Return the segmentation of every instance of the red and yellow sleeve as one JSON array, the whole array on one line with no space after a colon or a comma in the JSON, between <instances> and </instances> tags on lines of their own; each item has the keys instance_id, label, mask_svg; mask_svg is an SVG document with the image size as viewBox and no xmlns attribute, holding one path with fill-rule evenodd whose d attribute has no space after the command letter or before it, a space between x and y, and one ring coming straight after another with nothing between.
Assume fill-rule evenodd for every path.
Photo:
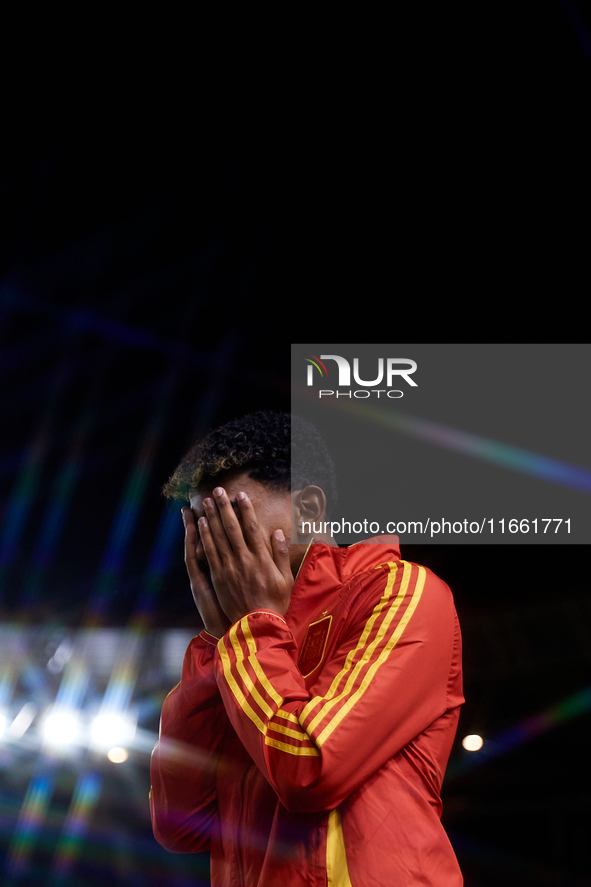
<instances>
[{"instance_id":1,"label":"red and yellow sleeve","mask_svg":"<svg viewBox=\"0 0 591 887\"><path fill-rule=\"evenodd\" d=\"M304 811L333 809L447 709L447 688L454 641L455 613L448 586L423 567L402 561L377 564L359 598L346 636L341 639L310 693L298 668L296 644L284 619L274 612L256 611L238 620L218 643L217 680L230 720L248 751L287 809Z\"/></svg>"},{"instance_id":2,"label":"red and yellow sleeve","mask_svg":"<svg viewBox=\"0 0 591 887\"><path fill-rule=\"evenodd\" d=\"M160 844L172 852L198 852L208 850L212 831L217 817L216 779L217 763L227 717L215 679L214 661L217 639L203 631L201 636L194 638L187 649L184 659L180 683L168 694L163 704L160 726L160 738L152 754L150 770L151 774L150 807L154 835Z\"/></svg>"}]
</instances>

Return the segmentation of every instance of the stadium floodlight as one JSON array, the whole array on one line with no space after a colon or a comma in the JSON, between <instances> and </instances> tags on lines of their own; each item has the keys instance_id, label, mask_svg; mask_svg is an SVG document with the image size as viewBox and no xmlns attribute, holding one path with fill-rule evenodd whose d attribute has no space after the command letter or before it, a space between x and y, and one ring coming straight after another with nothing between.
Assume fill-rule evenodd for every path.
<instances>
[{"instance_id":1,"label":"stadium floodlight","mask_svg":"<svg viewBox=\"0 0 591 887\"><path fill-rule=\"evenodd\" d=\"M464 737L462 741L462 745L466 750L471 751L476 751L480 750L483 746L483 739L480 735L476 734L471 734Z\"/></svg>"},{"instance_id":2,"label":"stadium floodlight","mask_svg":"<svg viewBox=\"0 0 591 887\"><path fill-rule=\"evenodd\" d=\"M79 739L81 731L80 714L74 710L57 706L53 706L43 720L42 730L44 739L49 745L57 747L70 746Z\"/></svg>"},{"instance_id":3,"label":"stadium floodlight","mask_svg":"<svg viewBox=\"0 0 591 887\"><path fill-rule=\"evenodd\" d=\"M7 735L10 739L17 740L21 738L29 728L37 713L37 708L33 703L29 702L24 704L10 725L7 730Z\"/></svg>"},{"instance_id":4,"label":"stadium floodlight","mask_svg":"<svg viewBox=\"0 0 591 887\"><path fill-rule=\"evenodd\" d=\"M117 747L128 744L133 740L136 729L136 722L129 714L122 712L104 712L94 718L91 728L91 740L93 745L103 748Z\"/></svg>"},{"instance_id":5,"label":"stadium floodlight","mask_svg":"<svg viewBox=\"0 0 591 887\"><path fill-rule=\"evenodd\" d=\"M114 747L110 748L107 754L108 759L113 763L124 763L128 758L128 753L126 749L121 747Z\"/></svg>"}]
</instances>

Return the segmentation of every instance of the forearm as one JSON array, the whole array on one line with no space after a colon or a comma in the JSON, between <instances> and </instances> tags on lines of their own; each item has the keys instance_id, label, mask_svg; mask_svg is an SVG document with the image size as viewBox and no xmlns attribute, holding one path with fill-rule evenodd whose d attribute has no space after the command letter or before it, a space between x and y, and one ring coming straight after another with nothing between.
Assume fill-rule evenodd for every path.
<instances>
[{"instance_id":1,"label":"forearm","mask_svg":"<svg viewBox=\"0 0 591 887\"><path fill-rule=\"evenodd\" d=\"M151 782L150 805L154 834L158 841L168 849L177 852L194 852L207 849L212 829L217 816L216 779L217 764L227 718L215 679L214 662L215 647L201 638L194 638L186 653L180 682L165 699L162 711L159 740L151 759Z\"/></svg>"},{"instance_id":2,"label":"forearm","mask_svg":"<svg viewBox=\"0 0 591 887\"><path fill-rule=\"evenodd\" d=\"M288 810L331 810L438 718L446 710L446 690L453 636L453 617L451 613L429 615L430 628L425 627L423 615L411 621L421 596L424 571L410 570L402 585L399 574L390 599L382 598L360 618L333 651L311 693L296 664L297 652L295 642L284 620L277 613L251 613L235 624L218 644L217 680L228 715L243 744Z\"/></svg>"},{"instance_id":3,"label":"forearm","mask_svg":"<svg viewBox=\"0 0 591 887\"><path fill-rule=\"evenodd\" d=\"M221 695L230 720L246 749L274 789L283 805L291 809L297 809L297 798L307 786L317 782L321 766L320 751L313 736L301 728L299 714L310 698L295 662L295 644L283 618L277 613L255 611L236 623L218 644L217 677Z\"/></svg>"}]
</instances>

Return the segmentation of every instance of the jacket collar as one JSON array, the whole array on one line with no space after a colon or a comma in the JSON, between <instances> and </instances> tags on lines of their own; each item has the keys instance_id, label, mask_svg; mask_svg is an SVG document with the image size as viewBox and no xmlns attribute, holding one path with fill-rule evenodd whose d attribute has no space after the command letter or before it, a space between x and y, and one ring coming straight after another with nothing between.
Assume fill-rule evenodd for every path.
<instances>
[{"instance_id":1,"label":"jacket collar","mask_svg":"<svg viewBox=\"0 0 591 887\"><path fill-rule=\"evenodd\" d=\"M286 619L293 633L297 635L301 627L306 626L315 615L333 607L338 600L342 588L358 574L371 570L380 562L400 559L399 541L397 536L388 536L384 534L343 548L333 547L324 542L311 542L303 558L294 583L289 607L286 614Z\"/></svg>"}]
</instances>

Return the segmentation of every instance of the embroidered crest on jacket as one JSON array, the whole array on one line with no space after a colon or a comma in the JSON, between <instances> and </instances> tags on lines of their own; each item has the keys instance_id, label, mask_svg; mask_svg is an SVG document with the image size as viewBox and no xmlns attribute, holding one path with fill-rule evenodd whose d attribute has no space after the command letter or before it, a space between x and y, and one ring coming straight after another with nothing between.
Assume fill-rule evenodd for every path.
<instances>
[{"instance_id":1,"label":"embroidered crest on jacket","mask_svg":"<svg viewBox=\"0 0 591 887\"><path fill-rule=\"evenodd\" d=\"M332 615L327 615L321 619L310 624L307 630L298 661L298 666L304 678L308 676L321 664L324 657L328 637L332 621Z\"/></svg>"}]
</instances>

